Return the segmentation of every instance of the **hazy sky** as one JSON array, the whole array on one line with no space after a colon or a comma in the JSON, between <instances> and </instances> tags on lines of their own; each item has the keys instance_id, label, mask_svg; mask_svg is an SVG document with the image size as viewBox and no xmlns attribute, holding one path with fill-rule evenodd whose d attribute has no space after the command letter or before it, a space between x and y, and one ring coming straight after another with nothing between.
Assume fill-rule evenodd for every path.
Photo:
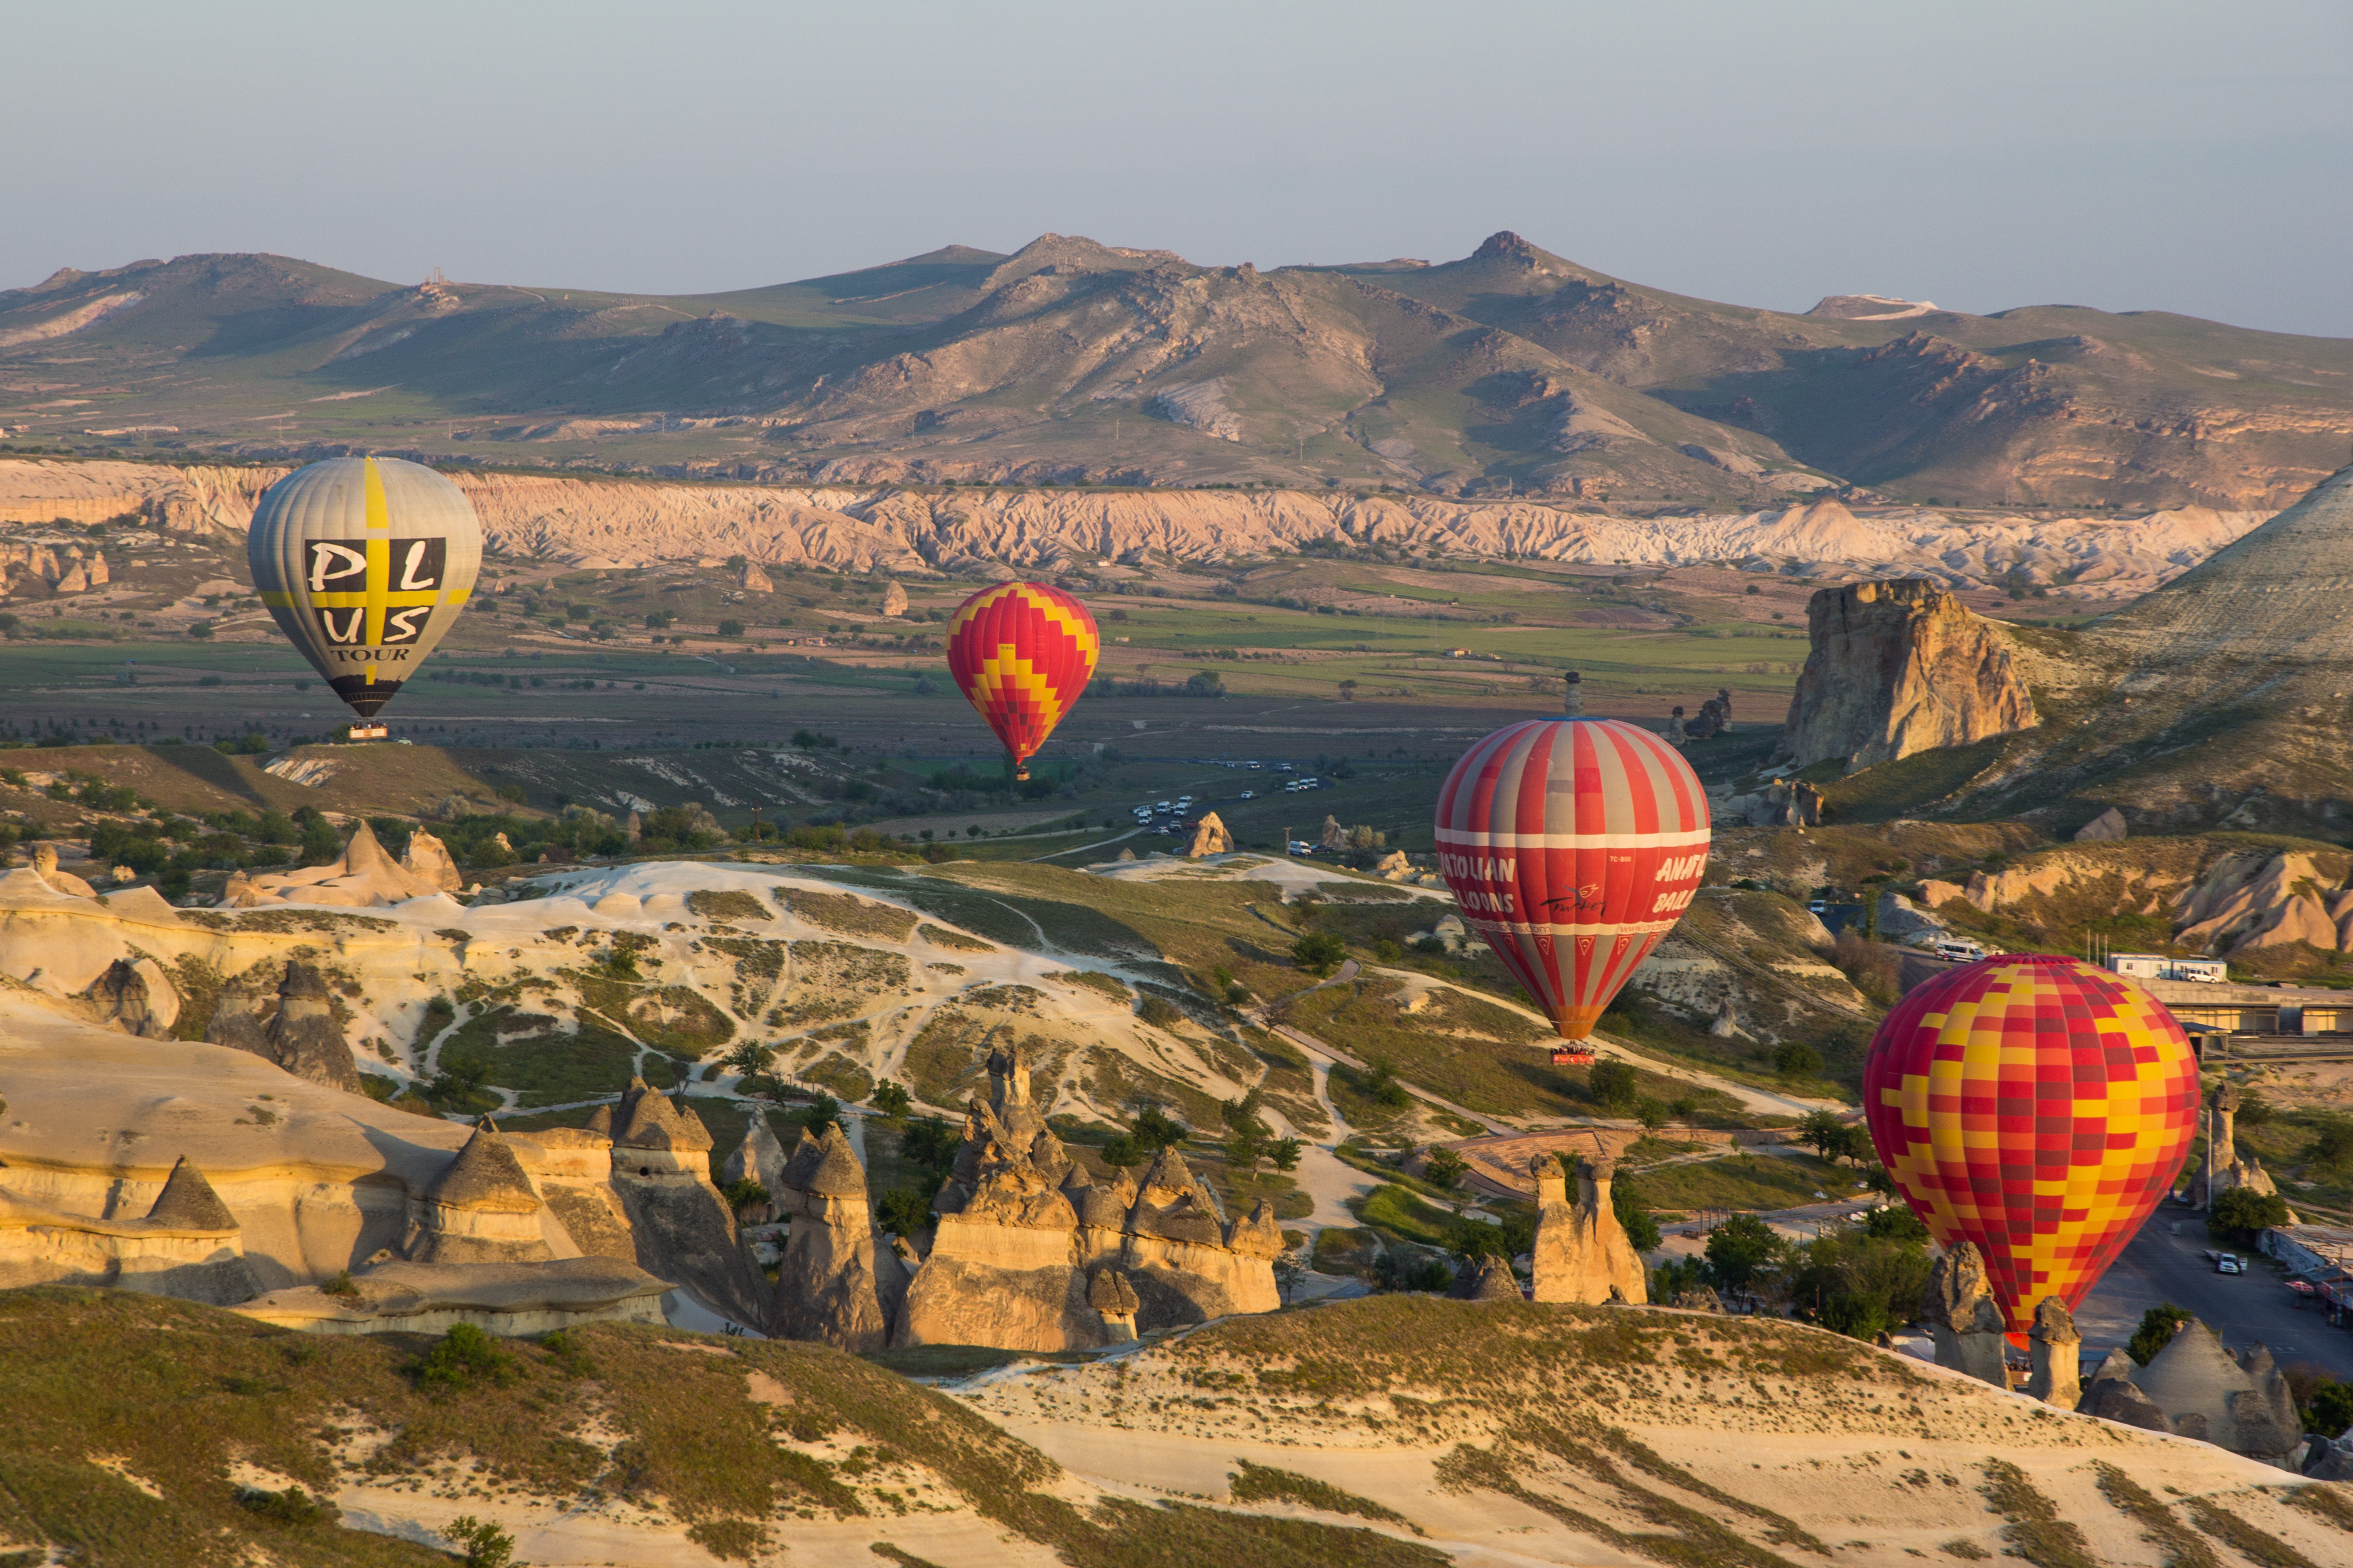
<instances>
[{"instance_id":1,"label":"hazy sky","mask_svg":"<svg viewBox=\"0 0 2353 1568\"><path fill-rule=\"evenodd\" d=\"M1459 257L1502 227L1590 267L1692 295L1802 310L1825 292L1881 291L1978 311L2047 301L2175 310L2280 330L2353 337L2353 6L2345 0L2038 0L2035 4L1624 3L1065 3L610 4L10 4L0 190L0 288L155 255L266 249L403 282L438 266L458 279L676 292L727 289L844 270L957 242L1008 251L1048 229L1223 264Z\"/></svg>"}]
</instances>

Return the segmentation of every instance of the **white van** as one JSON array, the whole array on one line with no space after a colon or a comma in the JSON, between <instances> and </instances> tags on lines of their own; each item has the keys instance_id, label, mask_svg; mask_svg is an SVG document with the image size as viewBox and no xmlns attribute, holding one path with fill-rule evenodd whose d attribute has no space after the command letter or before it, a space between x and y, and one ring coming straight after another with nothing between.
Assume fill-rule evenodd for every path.
<instances>
[{"instance_id":1,"label":"white van","mask_svg":"<svg viewBox=\"0 0 2353 1568\"><path fill-rule=\"evenodd\" d=\"M1972 963L1985 958L1988 954L1980 944L1966 939L1947 938L1938 940L1933 944L1932 951L1936 957L1951 962Z\"/></svg>"}]
</instances>

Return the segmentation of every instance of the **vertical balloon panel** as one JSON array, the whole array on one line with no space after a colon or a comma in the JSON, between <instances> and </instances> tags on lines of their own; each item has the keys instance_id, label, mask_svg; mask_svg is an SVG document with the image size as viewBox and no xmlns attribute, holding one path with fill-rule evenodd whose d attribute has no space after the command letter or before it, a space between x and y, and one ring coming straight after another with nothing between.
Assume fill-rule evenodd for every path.
<instances>
[{"instance_id":1,"label":"vertical balloon panel","mask_svg":"<svg viewBox=\"0 0 2353 1568\"><path fill-rule=\"evenodd\" d=\"M1478 931L1567 1039L1583 1039L1657 942L1675 924L1704 876L1710 825L1704 790L1685 761L1656 735L1618 721L1577 718L1525 722L1495 731L1468 751L1442 785L1435 819L1440 871L1458 897L1466 928Z\"/></svg>"}]
</instances>

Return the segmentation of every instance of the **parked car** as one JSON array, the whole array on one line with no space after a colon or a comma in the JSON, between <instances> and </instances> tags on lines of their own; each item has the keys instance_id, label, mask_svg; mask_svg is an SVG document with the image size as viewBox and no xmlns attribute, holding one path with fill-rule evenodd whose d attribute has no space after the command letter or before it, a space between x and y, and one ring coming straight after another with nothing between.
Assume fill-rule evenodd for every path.
<instances>
[{"instance_id":1,"label":"parked car","mask_svg":"<svg viewBox=\"0 0 2353 1568\"><path fill-rule=\"evenodd\" d=\"M2234 1253L2221 1253L2216 1262L2216 1270L2217 1274L2242 1275L2244 1271L2242 1262Z\"/></svg>"},{"instance_id":2,"label":"parked car","mask_svg":"<svg viewBox=\"0 0 2353 1568\"><path fill-rule=\"evenodd\" d=\"M1245 790L1240 793L1240 798L1243 800L1253 800L1256 796L1256 792L1252 790Z\"/></svg>"}]
</instances>

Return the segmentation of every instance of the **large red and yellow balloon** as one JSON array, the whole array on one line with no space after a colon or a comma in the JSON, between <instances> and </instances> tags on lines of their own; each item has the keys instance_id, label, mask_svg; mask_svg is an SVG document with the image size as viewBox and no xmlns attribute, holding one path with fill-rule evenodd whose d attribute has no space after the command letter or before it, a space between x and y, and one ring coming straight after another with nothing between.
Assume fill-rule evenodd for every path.
<instances>
[{"instance_id":1,"label":"large red and yellow balloon","mask_svg":"<svg viewBox=\"0 0 2353 1568\"><path fill-rule=\"evenodd\" d=\"M1863 1072L1865 1117L1876 1150L1904 1195L1940 1244L1973 1241L1984 1255L1991 1287L2015 1331L2030 1328L2037 1303L2053 1295L2075 1308L2169 1189L2192 1142L2200 1092L2198 1068L2181 1027L2160 1003L2126 978L2062 956L1997 956L1943 974L1906 994L1877 1030Z\"/></svg>"},{"instance_id":2,"label":"large red and yellow balloon","mask_svg":"<svg viewBox=\"0 0 2353 1568\"><path fill-rule=\"evenodd\" d=\"M1702 881L1708 858L1710 819L1704 788L1684 759L1657 734L1615 720L1574 717L1517 723L1483 738L1459 760L1441 788L1434 820L1440 873L1457 896L1465 926L1482 935L1566 1039L1585 1039L1638 965L1678 920Z\"/></svg>"},{"instance_id":3,"label":"large red and yellow balloon","mask_svg":"<svg viewBox=\"0 0 2353 1568\"><path fill-rule=\"evenodd\" d=\"M1003 743L1020 780L1029 777L1026 763L1083 693L1097 664L1101 639L1092 616L1075 598L1046 584L1013 581L995 584L970 596L952 616L946 640L949 668L959 688Z\"/></svg>"}]
</instances>

